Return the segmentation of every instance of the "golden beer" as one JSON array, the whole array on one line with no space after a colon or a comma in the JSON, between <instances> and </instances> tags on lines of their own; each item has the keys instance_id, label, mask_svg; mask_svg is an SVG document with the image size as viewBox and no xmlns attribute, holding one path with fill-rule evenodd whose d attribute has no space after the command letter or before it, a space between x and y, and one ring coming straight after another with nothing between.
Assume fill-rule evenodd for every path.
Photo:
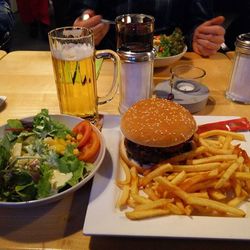
<instances>
[{"instance_id":1,"label":"golden beer","mask_svg":"<svg viewBox=\"0 0 250 250\"><path fill-rule=\"evenodd\" d=\"M93 30L82 27L63 27L52 30L48 34L53 66L59 104L61 113L67 114L89 119L96 123L98 120L98 104L103 104L111 100L116 93L119 81L119 70L120 60L118 55L114 51L108 50L95 51ZM111 58L114 64L114 74L112 85L106 95L97 97L97 90L95 60L96 56L98 58Z\"/></svg>"},{"instance_id":2,"label":"golden beer","mask_svg":"<svg viewBox=\"0 0 250 250\"><path fill-rule=\"evenodd\" d=\"M95 118L97 115L97 97L94 57L92 56L82 59L78 61L65 60L57 58L52 55L53 66L54 70L60 109L62 113L67 114L78 116L86 118Z\"/></svg>"}]
</instances>

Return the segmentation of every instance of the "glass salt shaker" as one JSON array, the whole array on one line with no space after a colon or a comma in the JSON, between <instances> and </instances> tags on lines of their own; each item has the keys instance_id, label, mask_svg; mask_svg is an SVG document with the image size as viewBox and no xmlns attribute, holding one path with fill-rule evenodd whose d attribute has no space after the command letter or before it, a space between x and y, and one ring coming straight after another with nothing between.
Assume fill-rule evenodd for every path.
<instances>
[{"instance_id":1,"label":"glass salt shaker","mask_svg":"<svg viewBox=\"0 0 250 250\"><path fill-rule=\"evenodd\" d=\"M233 68L230 81L229 86L226 92L226 97L231 100L235 102L238 102L244 104L250 104L250 33L245 33L247 34L242 34L237 37L235 45L236 46L235 53Z\"/></svg>"},{"instance_id":2,"label":"glass salt shaker","mask_svg":"<svg viewBox=\"0 0 250 250\"><path fill-rule=\"evenodd\" d=\"M143 14L127 14L116 17L116 24L117 52L120 57L121 65L120 99L119 108L120 113L122 114L132 105L136 102L142 99L149 98L152 96L153 74L153 69L155 53L155 49L153 47L154 21L154 17Z\"/></svg>"},{"instance_id":3,"label":"glass salt shaker","mask_svg":"<svg viewBox=\"0 0 250 250\"><path fill-rule=\"evenodd\" d=\"M156 51L154 49L149 52L143 52L139 53L131 52L119 51L118 54L120 56L121 66L121 74L120 95L119 112L122 114L132 105L136 102L142 99L149 98L152 96L153 80L153 68L155 55Z\"/></svg>"}]
</instances>

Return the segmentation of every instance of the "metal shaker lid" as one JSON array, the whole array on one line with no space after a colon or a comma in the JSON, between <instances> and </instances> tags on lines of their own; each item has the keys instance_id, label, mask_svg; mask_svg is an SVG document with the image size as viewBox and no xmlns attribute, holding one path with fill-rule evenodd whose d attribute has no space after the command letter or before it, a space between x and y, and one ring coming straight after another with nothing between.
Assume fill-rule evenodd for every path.
<instances>
[{"instance_id":1,"label":"metal shaker lid","mask_svg":"<svg viewBox=\"0 0 250 250\"><path fill-rule=\"evenodd\" d=\"M242 34L237 37L236 42L236 48L240 50L240 52L248 54L250 54L250 33L244 33L246 34Z\"/></svg>"},{"instance_id":2,"label":"metal shaker lid","mask_svg":"<svg viewBox=\"0 0 250 250\"><path fill-rule=\"evenodd\" d=\"M156 54L156 50L154 48L150 51L146 52L138 52L124 51L120 51L118 50L117 52L120 57L121 60L127 62L131 63L138 62L150 61L154 60Z\"/></svg>"}]
</instances>

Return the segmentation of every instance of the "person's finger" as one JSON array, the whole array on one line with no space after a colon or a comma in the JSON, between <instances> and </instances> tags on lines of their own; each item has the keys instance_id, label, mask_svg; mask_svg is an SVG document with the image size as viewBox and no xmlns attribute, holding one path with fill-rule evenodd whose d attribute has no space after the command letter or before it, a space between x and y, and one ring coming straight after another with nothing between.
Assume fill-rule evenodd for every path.
<instances>
[{"instance_id":1,"label":"person's finger","mask_svg":"<svg viewBox=\"0 0 250 250\"><path fill-rule=\"evenodd\" d=\"M196 42L203 47L209 50L216 50L216 51L220 48L220 44L214 43L207 40L199 39L197 39Z\"/></svg>"},{"instance_id":2,"label":"person's finger","mask_svg":"<svg viewBox=\"0 0 250 250\"><path fill-rule=\"evenodd\" d=\"M99 15L95 15L97 16L94 16L86 20L82 20L81 16L80 18L79 16L74 23L74 26L79 26L88 28L92 28L99 24L101 21L101 16Z\"/></svg>"},{"instance_id":3,"label":"person's finger","mask_svg":"<svg viewBox=\"0 0 250 250\"><path fill-rule=\"evenodd\" d=\"M91 9L88 9L84 11L83 14L86 14L90 16L88 17L93 17L95 15L95 11Z\"/></svg>"},{"instance_id":4,"label":"person's finger","mask_svg":"<svg viewBox=\"0 0 250 250\"><path fill-rule=\"evenodd\" d=\"M199 54L205 57L206 57L216 54L217 50L213 50L205 48L199 44L197 42L196 47L196 48L199 52Z\"/></svg>"},{"instance_id":5,"label":"person's finger","mask_svg":"<svg viewBox=\"0 0 250 250\"><path fill-rule=\"evenodd\" d=\"M217 25L221 25L225 20L226 19L222 16L218 16L216 17L204 22L202 25L206 26Z\"/></svg>"},{"instance_id":6,"label":"person's finger","mask_svg":"<svg viewBox=\"0 0 250 250\"><path fill-rule=\"evenodd\" d=\"M110 25L109 24L99 23L99 24L92 28L94 35L95 44L98 45L100 42L104 37L107 33L109 29Z\"/></svg>"},{"instance_id":7,"label":"person's finger","mask_svg":"<svg viewBox=\"0 0 250 250\"><path fill-rule=\"evenodd\" d=\"M201 53L197 45L197 43L193 43L193 51L198 54L201 55Z\"/></svg>"},{"instance_id":8,"label":"person's finger","mask_svg":"<svg viewBox=\"0 0 250 250\"><path fill-rule=\"evenodd\" d=\"M197 27L196 32L207 34L220 35L224 36L225 32L225 29L221 26L218 25L208 26L201 25Z\"/></svg>"},{"instance_id":9,"label":"person's finger","mask_svg":"<svg viewBox=\"0 0 250 250\"><path fill-rule=\"evenodd\" d=\"M80 17L83 21L85 21L94 16L95 16L95 12L93 10L89 9L88 9L84 11Z\"/></svg>"},{"instance_id":10,"label":"person's finger","mask_svg":"<svg viewBox=\"0 0 250 250\"><path fill-rule=\"evenodd\" d=\"M207 34L201 33L197 33L196 35L196 39L200 39L207 40L214 43L221 44L224 42L224 36L219 35Z\"/></svg>"}]
</instances>

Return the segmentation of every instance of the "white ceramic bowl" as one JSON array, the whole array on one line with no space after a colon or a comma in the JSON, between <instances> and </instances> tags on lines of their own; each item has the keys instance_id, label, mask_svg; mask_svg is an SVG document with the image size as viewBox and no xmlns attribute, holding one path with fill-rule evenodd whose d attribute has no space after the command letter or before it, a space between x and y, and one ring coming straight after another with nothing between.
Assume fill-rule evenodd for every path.
<instances>
[{"instance_id":1,"label":"white ceramic bowl","mask_svg":"<svg viewBox=\"0 0 250 250\"><path fill-rule=\"evenodd\" d=\"M80 188L91 179L99 168L104 158L106 150L106 147L103 135L101 133L97 128L93 126L94 131L96 132L100 140L100 145L101 143L99 154L96 159L94 163L94 167L90 173L84 179L74 186L64 191L45 198L40 199L36 200L32 200L23 202L1 202L0 200L0 207L26 207L35 206L52 202L59 200L70 194L74 192ZM64 124L69 128L71 129L83 119L76 117L67 115L63 115L61 114L59 115L50 115L53 119L58 121ZM2 138L5 132L5 129L6 125L2 125L4 126L0 126L0 138ZM28 121L32 121L34 117L28 117L21 120Z\"/></svg>"},{"instance_id":2,"label":"white ceramic bowl","mask_svg":"<svg viewBox=\"0 0 250 250\"><path fill-rule=\"evenodd\" d=\"M168 66L176 62L181 59L181 57L185 54L187 50L187 46L186 45L182 52L176 55L167 57L156 57L154 61L154 66L155 68L164 67Z\"/></svg>"}]
</instances>

